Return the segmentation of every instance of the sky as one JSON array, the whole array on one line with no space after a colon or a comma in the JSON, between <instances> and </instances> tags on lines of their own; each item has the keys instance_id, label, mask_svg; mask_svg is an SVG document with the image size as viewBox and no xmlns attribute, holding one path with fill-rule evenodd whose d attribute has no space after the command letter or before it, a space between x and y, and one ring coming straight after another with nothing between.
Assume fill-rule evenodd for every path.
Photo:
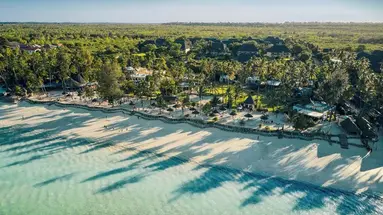
<instances>
[{"instance_id":1,"label":"sky","mask_svg":"<svg viewBox=\"0 0 383 215\"><path fill-rule=\"evenodd\" d=\"M125 23L155 23L180 22L301 22L383 22L383 0L0 0L0 22L102 22Z\"/></svg>"}]
</instances>

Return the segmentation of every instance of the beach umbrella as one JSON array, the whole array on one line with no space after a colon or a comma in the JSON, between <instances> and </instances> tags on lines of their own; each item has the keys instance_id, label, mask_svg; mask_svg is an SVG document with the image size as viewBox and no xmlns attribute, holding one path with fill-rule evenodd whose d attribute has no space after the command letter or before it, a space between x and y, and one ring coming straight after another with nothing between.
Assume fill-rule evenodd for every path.
<instances>
[{"instance_id":1,"label":"beach umbrella","mask_svg":"<svg viewBox=\"0 0 383 215\"><path fill-rule=\"evenodd\" d=\"M220 110L223 111L227 110L223 105L222 107L221 105Z\"/></svg>"},{"instance_id":2,"label":"beach umbrella","mask_svg":"<svg viewBox=\"0 0 383 215\"><path fill-rule=\"evenodd\" d=\"M219 114L219 111L215 109L215 111L214 109L212 113L217 114Z\"/></svg>"},{"instance_id":3,"label":"beach umbrella","mask_svg":"<svg viewBox=\"0 0 383 215\"><path fill-rule=\"evenodd\" d=\"M192 114L197 115L200 113L199 111L195 110L192 112Z\"/></svg>"},{"instance_id":4,"label":"beach umbrella","mask_svg":"<svg viewBox=\"0 0 383 215\"><path fill-rule=\"evenodd\" d=\"M94 98L95 99L92 99L93 104L94 103L99 101L98 100Z\"/></svg>"},{"instance_id":5,"label":"beach umbrella","mask_svg":"<svg viewBox=\"0 0 383 215\"><path fill-rule=\"evenodd\" d=\"M245 115L243 115L247 118L252 118L254 116L249 113Z\"/></svg>"},{"instance_id":6,"label":"beach umbrella","mask_svg":"<svg viewBox=\"0 0 383 215\"><path fill-rule=\"evenodd\" d=\"M237 114L237 112L233 111L229 114L232 116L236 116Z\"/></svg>"},{"instance_id":7,"label":"beach umbrella","mask_svg":"<svg viewBox=\"0 0 383 215\"><path fill-rule=\"evenodd\" d=\"M189 108L190 111L194 111L197 110L193 107Z\"/></svg>"},{"instance_id":8,"label":"beach umbrella","mask_svg":"<svg viewBox=\"0 0 383 215\"><path fill-rule=\"evenodd\" d=\"M174 109L172 108L168 108L167 111L170 112L174 111Z\"/></svg>"},{"instance_id":9,"label":"beach umbrella","mask_svg":"<svg viewBox=\"0 0 383 215\"><path fill-rule=\"evenodd\" d=\"M263 114L261 117L262 120L266 120L270 117L266 114Z\"/></svg>"}]
</instances>

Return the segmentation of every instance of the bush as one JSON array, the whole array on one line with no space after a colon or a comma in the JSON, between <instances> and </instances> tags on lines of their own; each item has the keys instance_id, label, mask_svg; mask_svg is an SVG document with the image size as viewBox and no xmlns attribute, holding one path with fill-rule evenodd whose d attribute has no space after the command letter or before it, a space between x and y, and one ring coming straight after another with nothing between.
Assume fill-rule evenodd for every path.
<instances>
[{"instance_id":1,"label":"bush","mask_svg":"<svg viewBox=\"0 0 383 215\"><path fill-rule=\"evenodd\" d=\"M24 94L24 93L21 87L20 86L16 86L15 89L15 94L18 96L23 96Z\"/></svg>"},{"instance_id":2,"label":"bush","mask_svg":"<svg viewBox=\"0 0 383 215\"><path fill-rule=\"evenodd\" d=\"M268 126L266 126L265 129L266 131L270 131L272 129Z\"/></svg>"},{"instance_id":3,"label":"bush","mask_svg":"<svg viewBox=\"0 0 383 215\"><path fill-rule=\"evenodd\" d=\"M292 121L294 125L292 126L297 130L302 130L306 129L315 125L314 121L310 118L306 117L305 116L301 114L298 114L293 117Z\"/></svg>"},{"instance_id":4,"label":"bush","mask_svg":"<svg viewBox=\"0 0 383 215\"><path fill-rule=\"evenodd\" d=\"M218 121L218 117L214 117L212 120L216 122Z\"/></svg>"}]
</instances>

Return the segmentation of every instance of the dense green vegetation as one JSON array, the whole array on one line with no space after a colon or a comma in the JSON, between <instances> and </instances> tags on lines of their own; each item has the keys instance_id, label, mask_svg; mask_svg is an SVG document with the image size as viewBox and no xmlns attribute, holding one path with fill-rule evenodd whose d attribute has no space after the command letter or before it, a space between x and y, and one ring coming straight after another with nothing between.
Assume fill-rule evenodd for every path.
<instances>
[{"instance_id":1,"label":"dense green vegetation","mask_svg":"<svg viewBox=\"0 0 383 215\"><path fill-rule=\"evenodd\" d=\"M312 43L322 48L346 48L350 47L355 49L360 45L364 45L367 50L383 50L383 24L359 23L352 23L348 24L342 23L296 23L274 24L212 24L184 24L176 23L174 24L149 25L113 24L5 24L0 25L0 34L13 41L27 42L41 44L47 43L52 44L56 43L81 44L92 47L94 45L101 45L100 49L107 47L109 45L124 46L127 38L142 38L165 37L177 38L180 37L211 37L223 39L227 38L256 37L262 38L270 35L279 36L285 39L291 37Z\"/></svg>"},{"instance_id":2,"label":"dense green vegetation","mask_svg":"<svg viewBox=\"0 0 383 215\"><path fill-rule=\"evenodd\" d=\"M0 28L0 83L13 93L20 95L27 95L33 92L44 91L46 85L58 84L69 90L76 87L73 81L98 82L98 95L112 104L125 94L135 95L141 98L161 95L177 95L183 98L181 103L187 103L187 93L180 89L180 84L187 81L200 97L204 94L219 95L223 97L223 101L229 108L235 106L250 94L255 98L257 108L268 108L274 110L315 99L334 105L347 101L356 96L361 101L357 102L361 109L382 108L383 104L383 82L382 73L371 71L370 62L365 58L357 59L356 52L367 50L383 50L383 24L294 24L249 24L245 25L225 24L215 25L185 24L143 25L109 24L2 24ZM292 55L280 57L271 57L266 55L269 44L262 41L269 35L281 37ZM135 68L142 67L152 70L153 74L137 83L126 70L129 65ZM260 51L248 61L239 61L238 49L244 44L252 44ZM213 43L219 39L234 39L228 46L217 54L213 50ZM35 52L18 46L13 46L14 42L30 45L36 44L45 45ZM302 88L311 88L314 93L307 97L297 97L294 92ZM258 77L258 88L244 89L249 77ZM186 41L194 39L191 51L186 53L178 41L182 40ZM261 85L270 80L278 80L282 84L277 88ZM89 86L83 85L82 89L87 97L94 95ZM335 50L325 52L322 48L331 48ZM219 81L223 76L227 77L227 81ZM53 47L46 45L59 45Z\"/></svg>"}]
</instances>

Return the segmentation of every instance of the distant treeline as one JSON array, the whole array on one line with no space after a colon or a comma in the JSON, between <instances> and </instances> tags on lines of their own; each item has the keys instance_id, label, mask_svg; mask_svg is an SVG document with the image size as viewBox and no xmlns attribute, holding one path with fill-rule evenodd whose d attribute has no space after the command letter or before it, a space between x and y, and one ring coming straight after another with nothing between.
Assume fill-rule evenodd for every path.
<instances>
[{"instance_id":1,"label":"distant treeline","mask_svg":"<svg viewBox=\"0 0 383 215\"><path fill-rule=\"evenodd\" d=\"M383 37L381 38L361 38L357 41L360 43L365 44L383 44Z\"/></svg>"},{"instance_id":2,"label":"distant treeline","mask_svg":"<svg viewBox=\"0 0 383 215\"><path fill-rule=\"evenodd\" d=\"M371 23L367 22L363 23L347 22L287 22L279 23L251 22L200 22L170 22L168 23L163 23L163 25L188 25L209 26L289 26L293 25L298 26L309 26L313 25L320 26L318 25L327 26L343 26L347 25L352 26L367 26L365 25L374 26L383 26L383 23Z\"/></svg>"}]
</instances>

